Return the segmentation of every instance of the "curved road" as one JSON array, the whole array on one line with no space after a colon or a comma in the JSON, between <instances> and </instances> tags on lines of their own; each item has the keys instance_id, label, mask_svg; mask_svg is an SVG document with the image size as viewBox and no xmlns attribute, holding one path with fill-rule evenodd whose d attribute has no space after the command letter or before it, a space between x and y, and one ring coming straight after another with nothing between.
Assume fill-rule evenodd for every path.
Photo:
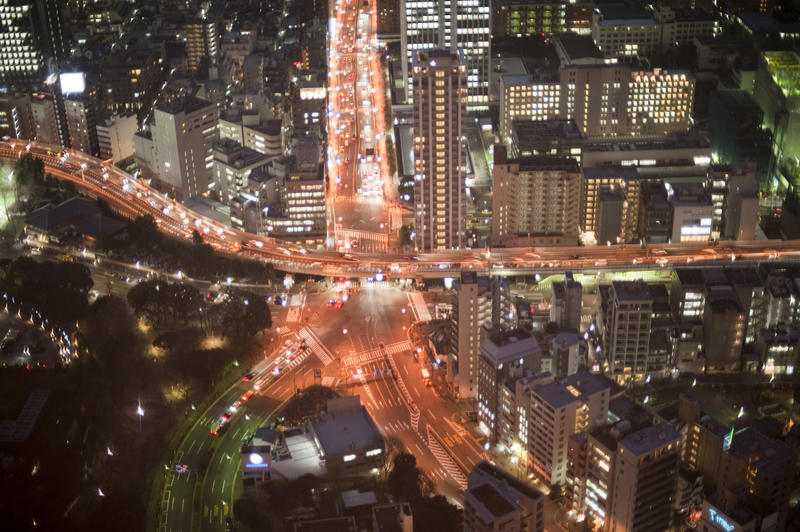
<instances>
[{"instance_id":1,"label":"curved road","mask_svg":"<svg viewBox=\"0 0 800 532\"><path fill-rule=\"evenodd\" d=\"M18 139L10 142L0 142L0 159L13 162L27 152L43 160L50 175L73 182L86 191L89 196L101 198L122 215L130 217L152 214L162 231L177 237L189 239L193 230L202 232L206 241L218 250L269 262L284 271L321 275L367 277L380 271L390 275L422 278L455 276L465 269L498 275L525 275L571 271L615 269L650 269L654 266L669 267L688 264L714 266L737 261L756 262L780 259L795 261L800 259L800 240L732 241L713 246L700 243L659 245L655 248L644 248L637 245L583 247L540 247L448 250L411 256L379 253L354 253L346 258L333 251L307 249L272 238L243 232L195 212L119 169L96 158L77 151L35 142L26 143Z\"/></svg>"}]
</instances>

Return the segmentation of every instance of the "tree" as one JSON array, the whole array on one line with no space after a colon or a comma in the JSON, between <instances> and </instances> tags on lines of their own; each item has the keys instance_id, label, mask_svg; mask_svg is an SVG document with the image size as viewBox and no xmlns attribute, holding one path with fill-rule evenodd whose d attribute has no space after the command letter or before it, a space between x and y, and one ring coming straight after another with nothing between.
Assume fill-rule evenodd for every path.
<instances>
[{"instance_id":1,"label":"tree","mask_svg":"<svg viewBox=\"0 0 800 532\"><path fill-rule=\"evenodd\" d=\"M149 214L137 217L129 226L129 233L134 242L143 247L150 248L160 243L162 236L159 232L157 224L153 216Z\"/></svg>"},{"instance_id":2,"label":"tree","mask_svg":"<svg viewBox=\"0 0 800 532\"><path fill-rule=\"evenodd\" d=\"M192 242L196 245L198 245L203 244L204 240L203 241L203 237L196 229L192 231Z\"/></svg>"},{"instance_id":3,"label":"tree","mask_svg":"<svg viewBox=\"0 0 800 532\"><path fill-rule=\"evenodd\" d=\"M401 225L399 232L399 238L401 246L406 246L411 245L412 241L411 236L412 231L413 233L413 225Z\"/></svg>"},{"instance_id":4,"label":"tree","mask_svg":"<svg viewBox=\"0 0 800 532\"><path fill-rule=\"evenodd\" d=\"M167 284L157 280L148 280L139 283L128 292L127 299L129 304L137 315L144 317L156 325L160 324L165 313L166 300L161 290Z\"/></svg>"},{"instance_id":5,"label":"tree","mask_svg":"<svg viewBox=\"0 0 800 532\"><path fill-rule=\"evenodd\" d=\"M392 470L389 474L387 481L389 492L398 500L404 500L413 501L421 498L420 483L420 472L416 464L416 458L412 455L408 453L400 453L395 457Z\"/></svg>"},{"instance_id":6,"label":"tree","mask_svg":"<svg viewBox=\"0 0 800 532\"><path fill-rule=\"evenodd\" d=\"M414 529L423 532L460 532L463 526L462 521L463 512L457 507L449 503L445 497L441 495L434 495L436 496L422 498L412 503L412 510L414 517Z\"/></svg>"}]
</instances>

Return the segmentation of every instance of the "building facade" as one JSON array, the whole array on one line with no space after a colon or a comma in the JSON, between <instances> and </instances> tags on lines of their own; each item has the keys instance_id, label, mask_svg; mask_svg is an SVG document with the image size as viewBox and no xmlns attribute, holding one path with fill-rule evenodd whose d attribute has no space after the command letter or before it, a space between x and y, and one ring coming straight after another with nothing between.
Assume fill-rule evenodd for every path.
<instances>
[{"instance_id":1,"label":"building facade","mask_svg":"<svg viewBox=\"0 0 800 532\"><path fill-rule=\"evenodd\" d=\"M413 68L414 102L413 106L414 126L416 245L421 250L430 250L459 248L465 246L465 177L466 165L462 143L466 81L466 70L463 54L441 49L415 52Z\"/></svg>"}]
</instances>

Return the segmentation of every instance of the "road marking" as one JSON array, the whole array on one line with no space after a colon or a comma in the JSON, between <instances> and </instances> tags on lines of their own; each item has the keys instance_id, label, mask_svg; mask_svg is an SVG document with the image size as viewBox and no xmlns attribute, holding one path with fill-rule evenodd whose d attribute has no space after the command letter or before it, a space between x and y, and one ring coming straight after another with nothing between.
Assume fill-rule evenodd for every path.
<instances>
[{"instance_id":1,"label":"road marking","mask_svg":"<svg viewBox=\"0 0 800 532\"><path fill-rule=\"evenodd\" d=\"M213 492L215 488L215 484L216 480L215 478L212 482L212 492Z\"/></svg>"},{"instance_id":2,"label":"road marking","mask_svg":"<svg viewBox=\"0 0 800 532\"><path fill-rule=\"evenodd\" d=\"M183 514L184 510L185 502L185 498L182 498L181 505L181 511Z\"/></svg>"},{"instance_id":3,"label":"road marking","mask_svg":"<svg viewBox=\"0 0 800 532\"><path fill-rule=\"evenodd\" d=\"M224 493L225 486L226 482L226 479L223 479L222 485L220 491L220 493Z\"/></svg>"},{"instance_id":4,"label":"road marking","mask_svg":"<svg viewBox=\"0 0 800 532\"><path fill-rule=\"evenodd\" d=\"M320 360L325 367L334 361L334 358L330 351L321 343L315 333L307 327L303 327L299 332L299 336L306 341L308 349L314 352L314 353Z\"/></svg>"}]
</instances>

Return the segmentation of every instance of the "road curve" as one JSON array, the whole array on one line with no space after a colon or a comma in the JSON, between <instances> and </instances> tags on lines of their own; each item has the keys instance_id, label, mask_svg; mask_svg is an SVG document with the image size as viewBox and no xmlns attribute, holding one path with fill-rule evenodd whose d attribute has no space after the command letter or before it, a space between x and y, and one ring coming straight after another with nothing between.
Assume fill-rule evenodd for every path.
<instances>
[{"instance_id":1,"label":"road curve","mask_svg":"<svg viewBox=\"0 0 800 532\"><path fill-rule=\"evenodd\" d=\"M449 250L411 255L355 252L346 256L327 250L307 249L300 245L241 231L192 210L148 185L146 180L138 179L108 163L81 152L52 145L15 139L11 141L0 141L0 160L12 163L27 152L43 160L48 174L73 183L91 197L102 198L118 213L129 218L151 214L163 232L179 238L190 239L194 229L202 232L205 241L219 251L271 263L282 271L331 276L369 277L379 272L396 277L437 278L456 276L463 270L498 275L524 275L557 273L563 271L597 271L611 269L647 269L683 266L717 266L736 262L755 263L767 261L800 261L800 240L723 241L716 245L698 243L657 245L646 248L636 245L580 247L535 247Z\"/></svg>"}]
</instances>

